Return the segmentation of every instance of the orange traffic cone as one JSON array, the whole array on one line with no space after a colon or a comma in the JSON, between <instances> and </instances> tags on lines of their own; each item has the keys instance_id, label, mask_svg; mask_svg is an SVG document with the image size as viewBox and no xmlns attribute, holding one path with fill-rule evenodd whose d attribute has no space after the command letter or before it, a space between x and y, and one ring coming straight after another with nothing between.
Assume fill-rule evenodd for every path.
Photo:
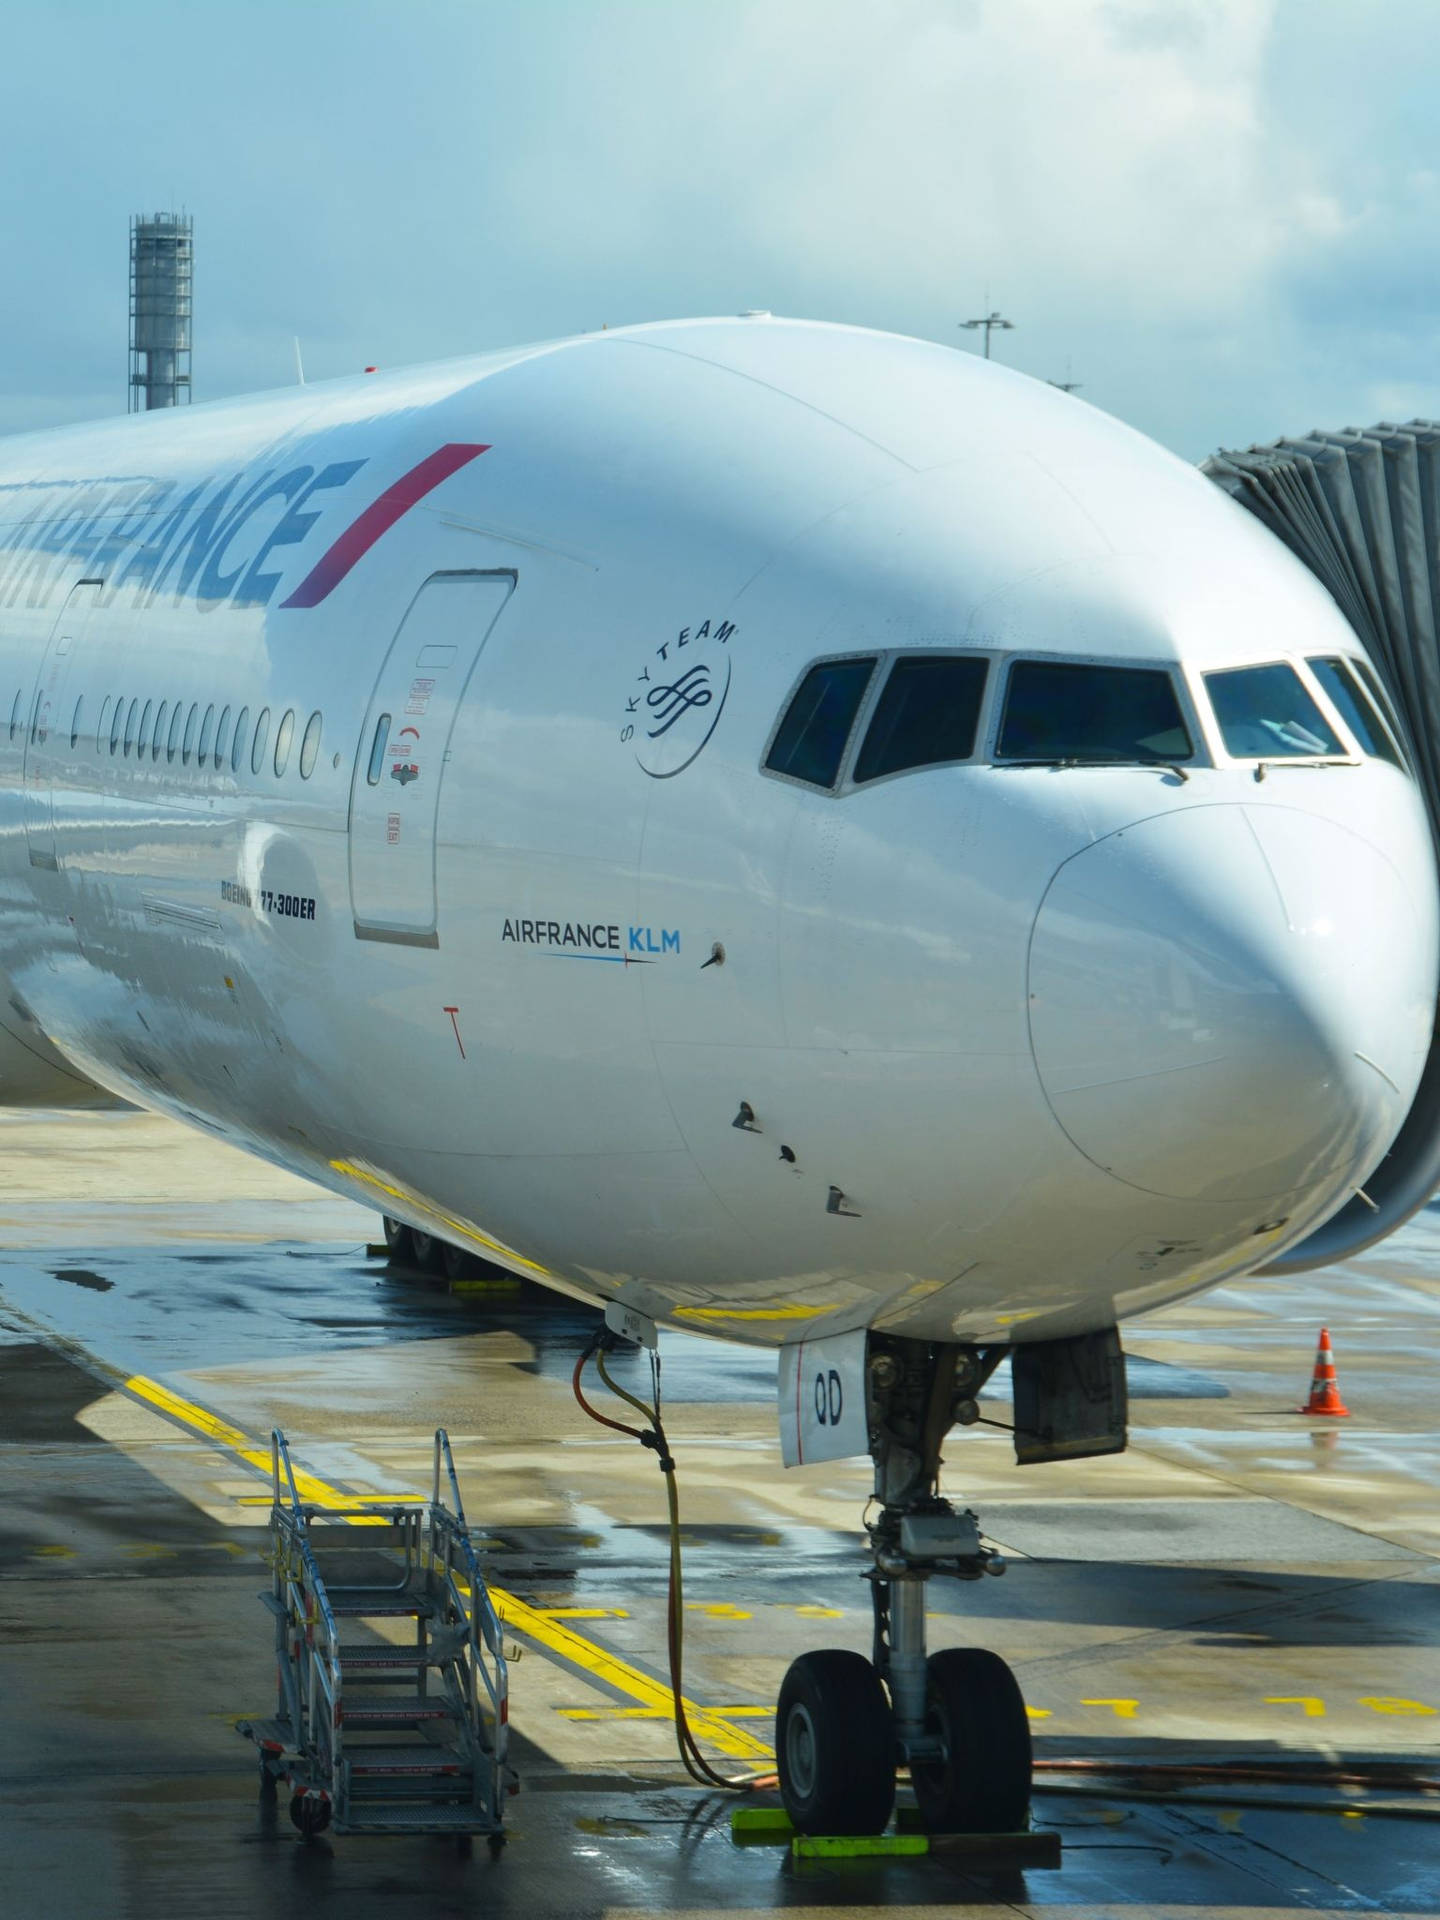
<instances>
[{"instance_id":1,"label":"orange traffic cone","mask_svg":"<svg viewBox=\"0 0 1440 1920\"><path fill-rule=\"evenodd\" d=\"M1298 1411L1308 1415L1348 1417L1350 1412L1341 1399L1328 1329L1321 1329L1308 1403Z\"/></svg>"}]
</instances>

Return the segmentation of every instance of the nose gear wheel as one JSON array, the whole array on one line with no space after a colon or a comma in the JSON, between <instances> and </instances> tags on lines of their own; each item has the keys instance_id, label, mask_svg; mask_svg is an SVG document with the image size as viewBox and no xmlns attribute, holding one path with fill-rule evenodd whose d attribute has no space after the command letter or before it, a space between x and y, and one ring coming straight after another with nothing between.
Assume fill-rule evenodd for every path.
<instances>
[{"instance_id":1,"label":"nose gear wheel","mask_svg":"<svg viewBox=\"0 0 1440 1920\"><path fill-rule=\"evenodd\" d=\"M796 1830L808 1834L857 1835L880 1833L889 1820L895 1796L894 1723L889 1701L876 1669L862 1655L842 1648L805 1653L791 1665L782 1684L776 1718L776 1744L780 1789L785 1808Z\"/></svg>"},{"instance_id":2,"label":"nose gear wheel","mask_svg":"<svg viewBox=\"0 0 1440 1920\"><path fill-rule=\"evenodd\" d=\"M1031 1790L1032 1749L1027 1712L1013 1673L999 1656L984 1648L951 1648L932 1654L928 1661L925 1736L939 1750L936 1760L912 1760L911 1779L925 1826L931 1832L988 1833L1016 1831L1025 1826Z\"/></svg>"}]
</instances>

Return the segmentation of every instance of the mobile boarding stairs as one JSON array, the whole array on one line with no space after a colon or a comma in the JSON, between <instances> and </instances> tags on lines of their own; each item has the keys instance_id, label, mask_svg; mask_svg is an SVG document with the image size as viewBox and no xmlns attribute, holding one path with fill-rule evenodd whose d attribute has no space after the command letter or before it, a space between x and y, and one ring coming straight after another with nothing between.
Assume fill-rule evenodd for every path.
<instances>
[{"instance_id":1,"label":"mobile boarding stairs","mask_svg":"<svg viewBox=\"0 0 1440 1920\"><path fill-rule=\"evenodd\" d=\"M494 1854L503 1846L503 1802L516 1783L507 1763L508 1677L499 1622L466 1523L447 1434L436 1431L431 1499L320 1505L302 1501L285 1436L272 1432L272 1590L262 1598L274 1617L279 1702L274 1719L239 1724L259 1750L262 1786L271 1793L289 1783L291 1821L308 1839L330 1827L349 1834L454 1834L467 1849L472 1835L484 1835Z\"/></svg>"}]
</instances>

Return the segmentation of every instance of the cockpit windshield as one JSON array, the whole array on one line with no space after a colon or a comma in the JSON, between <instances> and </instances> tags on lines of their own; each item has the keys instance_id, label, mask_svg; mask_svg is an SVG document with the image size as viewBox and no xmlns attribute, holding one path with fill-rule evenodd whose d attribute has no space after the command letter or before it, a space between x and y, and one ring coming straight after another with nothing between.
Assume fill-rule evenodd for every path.
<instances>
[{"instance_id":1,"label":"cockpit windshield","mask_svg":"<svg viewBox=\"0 0 1440 1920\"><path fill-rule=\"evenodd\" d=\"M1340 657L1313 657L1307 662L1323 689L1367 755L1383 759L1398 767L1403 764L1396 746L1370 699L1357 680L1351 664Z\"/></svg>"},{"instance_id":2,"label":"cockpit windshield","mask_svg":"<svg viewBox=\"0 0 1440 1920\"><path fill-rule=\"evenodd\" d=\"M1347 752L1293 667L1284 662L1206 673L1205 682L1227 752L1237 758L1276 759L1285 758L1346 757Z\"/></svg>"},{"instance_id":3,"label":"cockpit windshield","mask_svg":"<svg viewBox=\"0 0 1440 1920\"><path fill-rule=\"evenodd\" d=\"M998 759L1063 763L1166 764L1193 759L1194 747L1168 670L1022 659L1011 667L997 750Z\"/></svg>"}]
</instances>

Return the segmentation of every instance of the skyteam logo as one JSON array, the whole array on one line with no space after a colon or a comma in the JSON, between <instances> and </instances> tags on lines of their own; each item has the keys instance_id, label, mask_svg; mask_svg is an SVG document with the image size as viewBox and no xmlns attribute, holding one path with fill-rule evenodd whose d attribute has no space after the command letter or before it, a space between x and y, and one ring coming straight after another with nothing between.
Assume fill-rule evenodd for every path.
<instances>
[{"instance_id":1,"label":"skyteam logo","mask_svg":"<svg viewBox=\"0 0 1440 1920\"><path fill-rule=\"evenodd\" d=\"M626 695L620 733L621 744L631 746L639 769L653 779L669 779L686 770L700 755L718 727L730 691L732 664L728 644L735 630L733 622L705 620L696 628L687 627L654 650Z\"/></svg>"}]
</instances>

